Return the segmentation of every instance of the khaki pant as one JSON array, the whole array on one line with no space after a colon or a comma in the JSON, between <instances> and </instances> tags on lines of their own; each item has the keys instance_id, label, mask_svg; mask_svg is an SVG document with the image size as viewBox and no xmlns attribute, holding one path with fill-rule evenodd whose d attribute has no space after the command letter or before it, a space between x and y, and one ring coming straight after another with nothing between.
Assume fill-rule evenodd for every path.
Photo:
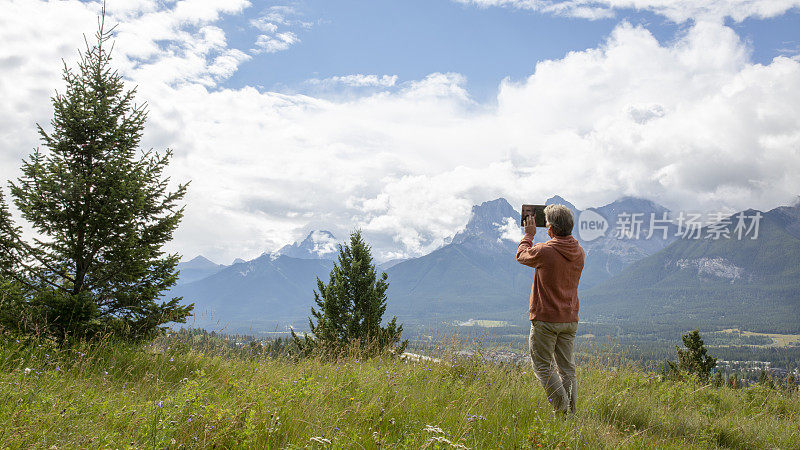
<instances>
[{"instance_id":1,"label":"khaki pant","mask_svg":"<svg viewBox=\"0 0 800 450\"><path fill-rule=\"evenodd\" d=\"M578 322L558 323L532 320L529 341L529 349L531 354L532 364L537 378L544 388L549 401L557 412L574 412L577 393L577 386L575 372L575 363L573 351L573 344L577 329Z\"/></svg>"}]
</instances>

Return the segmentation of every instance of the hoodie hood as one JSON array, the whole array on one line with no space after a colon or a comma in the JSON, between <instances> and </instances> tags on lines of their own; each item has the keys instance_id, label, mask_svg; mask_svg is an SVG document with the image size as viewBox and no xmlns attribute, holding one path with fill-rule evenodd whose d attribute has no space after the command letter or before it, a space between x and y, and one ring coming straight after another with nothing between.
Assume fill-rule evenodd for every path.
<instances>
[{"instance_id":1,"label":"hoodie hood","mask_svg":"<svg viewBox=\"0 0 800 450\"><path fill-rule=\"evenodd\" d=\"M548 245L560 253L563 257L569 261L573 261L584 257L584 252L578 241L571 235L567 236L556 236L550 239L547 243Z\"/></svg>"}]
</instances>

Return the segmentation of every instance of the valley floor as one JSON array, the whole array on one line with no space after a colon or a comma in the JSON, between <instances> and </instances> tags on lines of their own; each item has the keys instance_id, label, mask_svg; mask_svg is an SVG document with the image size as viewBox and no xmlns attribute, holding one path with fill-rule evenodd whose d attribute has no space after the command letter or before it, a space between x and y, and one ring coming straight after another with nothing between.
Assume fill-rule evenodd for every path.
<instances>
[{"instance_id":1,"label":"valley floor","mask_svg":"<svg viewBox=\"0 0 800 450\"><path fill-rule=\"evenodd\" d=\"M389 357L365 360L350 357L334 363L312 359L296 362L231 352L163 339L142 349L117 343L60 350L36 344L3 343L0 356L0 447L21 448L205 448L215 446L226 448L623 448L800 448L800 394L756 386L740 389L716 388L693 381L661 380L659 375L598 359L580 361L578 414L565 420L553 416L539 385L528 366L484 364L472 359L455 362L407 362Z\"/></svg>"}]
</instances>

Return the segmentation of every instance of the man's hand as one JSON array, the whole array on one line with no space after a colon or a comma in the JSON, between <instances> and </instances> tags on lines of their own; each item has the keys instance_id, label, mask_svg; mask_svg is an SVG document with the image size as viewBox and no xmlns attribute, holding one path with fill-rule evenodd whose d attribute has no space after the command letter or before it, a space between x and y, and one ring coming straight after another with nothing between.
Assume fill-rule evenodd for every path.
<instances>
[{"instance_id":1,"label":"man's hand","mask_svg":"<svg viewBox=\"0 0 800 450\"><path fill-rule=\"evenodd\" d=\"M526 234L535 235L536 231L536 215L535 212L533 217L529 217L524 220L524 233Z\"/></svg>"}]
</instances>

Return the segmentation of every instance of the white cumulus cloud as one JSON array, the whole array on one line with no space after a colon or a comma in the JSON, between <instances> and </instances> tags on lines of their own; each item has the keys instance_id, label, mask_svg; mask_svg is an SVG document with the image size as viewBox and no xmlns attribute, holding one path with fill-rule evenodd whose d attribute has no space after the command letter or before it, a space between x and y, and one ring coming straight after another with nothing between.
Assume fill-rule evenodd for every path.
<instances>
[{"instance_id":1,"label":"white cumulus cloud","mask_svg":"<svg viewBox=\"0 0 800 450\"><path fill-rule=\"evenodd\" d=\"M266 34L259 35L255 43L256 49L253 50L254 53L274 53L288 49L293 45L299 42L299 39L296 34L290 31L285 32L275 33L270 35Z\"/></svg>"},{"instance_id":2,"label":"white cumulus cloud","mask_svg":"<svg viewBox=\"0 0 800 450\"><path fill-rule=\"evenodd\" d=\"M522 233L520 225L511 217L506 217L502 223L498 223L494 224L497 228L500 233L498 240L504 239L514 241L519 241L522 237Z\"/></svg>"},{"instance_id":3,"label":"white cumulus cloud","mask_svg":"<svg viewBox=\"0 0 800 450\"><path fill-rule=\"evenodd\" d=\"M294 18L300 15L294 7L287 5L275 5L270 7L260 17L250 20L250 25L258 30L262 33L257 36L255 43L255 48L250 51L254 54L263 53L275 53L287 50L292 46L300 42L300 39L294 31L278 31L282 28L300 27L304 29L310 29L314 24Z\"/></svg>"},{"instance_id":4,"label":"white cumulus cloud","mask_svg":"<svg viewBox=\"0 0 800 450\"><path fill-rule=\"evenodd\" d=\"M327 87L334 87L340 85L354 87L394 87L397 83L398 75L384 75L380 76L373 74L366 75L362 74L350 74L352 75L336 76L323 79L312 79L308 80L309 84L326 86Z\"/></svg>"}]
</instances>

